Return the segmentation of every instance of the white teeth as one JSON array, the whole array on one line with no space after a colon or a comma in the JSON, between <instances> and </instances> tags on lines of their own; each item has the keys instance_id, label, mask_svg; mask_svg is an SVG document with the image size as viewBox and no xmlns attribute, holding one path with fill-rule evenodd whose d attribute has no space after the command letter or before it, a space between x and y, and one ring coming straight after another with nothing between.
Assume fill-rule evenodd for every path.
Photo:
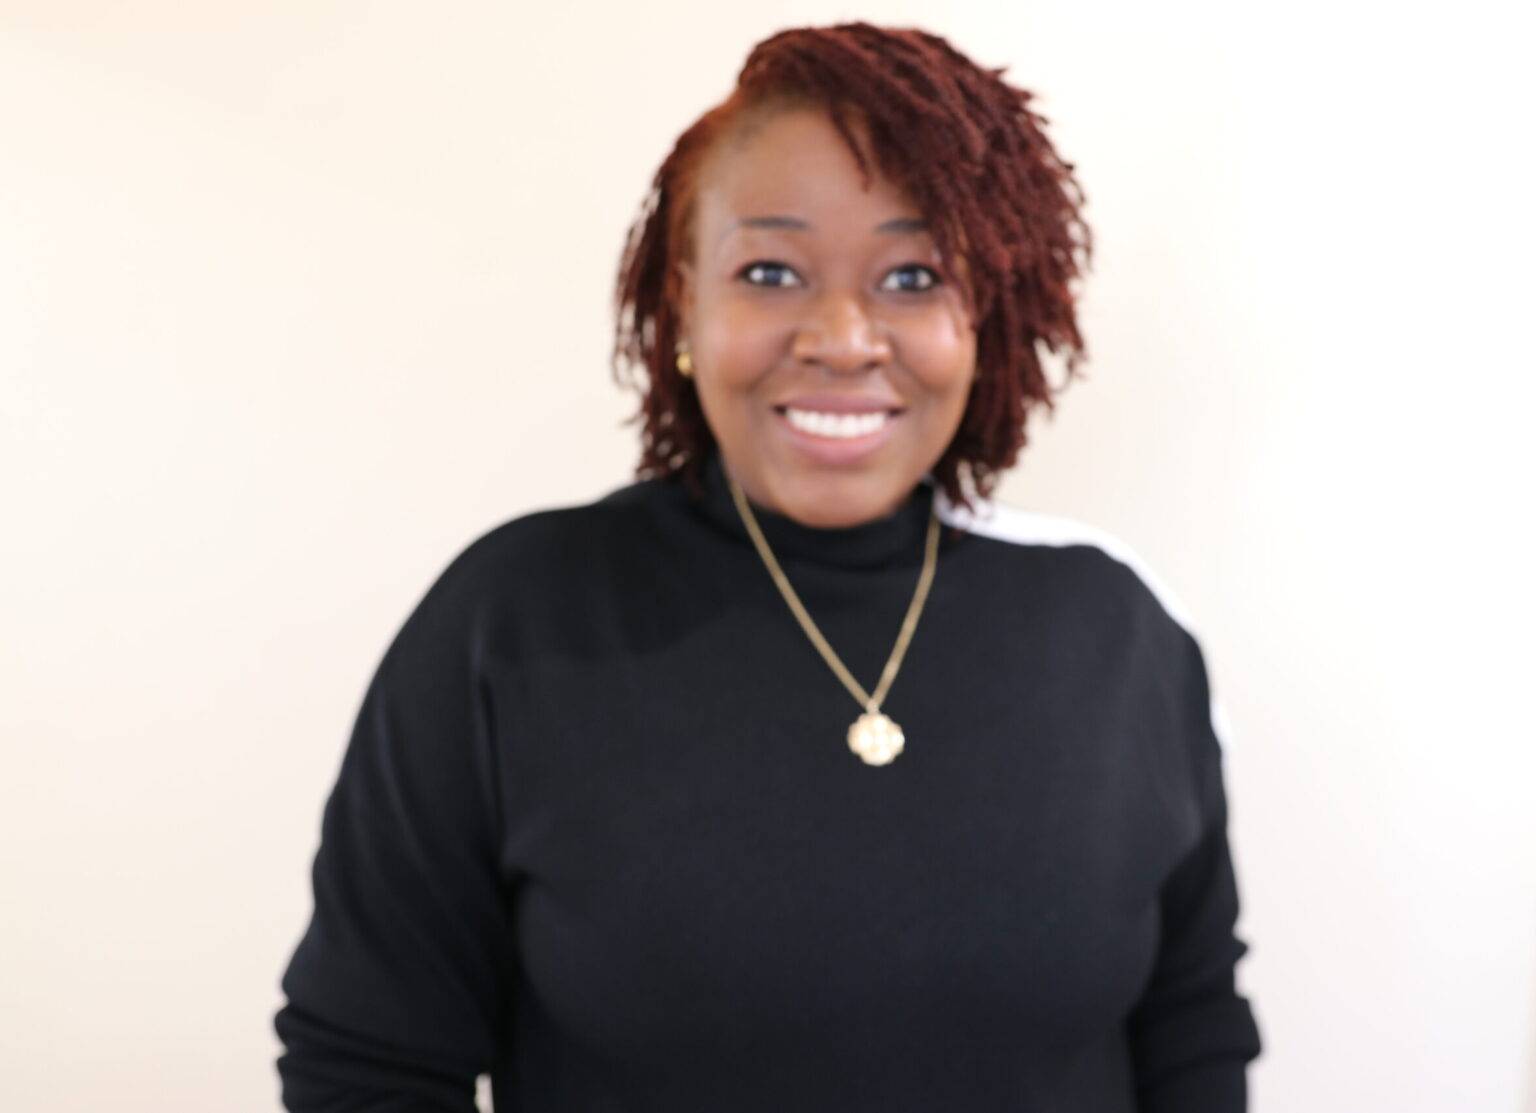
<instances>
[{"instance_id":1,"label":"white teeth","mask_svg":"<svg viewBox=\"0 0 1536 1113\"><path fill-rule=\"evenodd\" d=\"M850 438L868 435L881 428L889 417L885 411L880 411L852 414L831 413L787 408L785 412L789 422L798 429L820 436L839 438Z\"/></svg>"}]
</instances>

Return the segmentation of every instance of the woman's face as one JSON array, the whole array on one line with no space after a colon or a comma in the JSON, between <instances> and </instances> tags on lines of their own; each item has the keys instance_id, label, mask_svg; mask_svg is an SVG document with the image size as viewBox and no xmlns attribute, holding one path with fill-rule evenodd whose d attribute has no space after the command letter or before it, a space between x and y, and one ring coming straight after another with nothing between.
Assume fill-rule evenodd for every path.
<instances>
[{"instance_id":1,"label":"woman's face","mask_svg":"<svg viewBox=\"0 0 1536 1113\"><path fill-rule=\"evenodd\" d=\"M753 501L808 525L833 528L857 524L892 513L949 446L963 416L975 368L976 336L919 211L895 185L877 175L866 193L857 163L827 114L797 107L776 113L708 158L700 179L695 213L693 258L682 263L681 337L691 350L700 404L729 471Z\"/></svg>"}]
</instances>

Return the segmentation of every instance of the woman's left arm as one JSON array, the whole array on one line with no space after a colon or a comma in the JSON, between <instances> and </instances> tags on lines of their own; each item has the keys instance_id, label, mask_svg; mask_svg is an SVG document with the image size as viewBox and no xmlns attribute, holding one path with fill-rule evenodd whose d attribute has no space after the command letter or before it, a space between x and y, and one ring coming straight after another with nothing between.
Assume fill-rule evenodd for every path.
<instances>
[{"instance_id":1,"label":"woman's left arm","mask_svg":"<svg viewBox=\"0 0 1536 1113\"><path fill-rule=\"evenodd\" d=\"M1205 669L1198 648L1191 643L1195 674L1186 678L1186 694L1195 709L1195 781L1203 824L1201 836L1172 872L1161 890L1161 943L1152 976L1127 1021L1140 1113L1243 1113L1247 1107L1246 1064L1259 1055L1263 1044L1250 1004L1235 988L1235 964L1249 949L1234 933L1240 902L1227 834L1228 814L1223 774L1223 749L1213 727Z\"/></svg>"}]
</instances>

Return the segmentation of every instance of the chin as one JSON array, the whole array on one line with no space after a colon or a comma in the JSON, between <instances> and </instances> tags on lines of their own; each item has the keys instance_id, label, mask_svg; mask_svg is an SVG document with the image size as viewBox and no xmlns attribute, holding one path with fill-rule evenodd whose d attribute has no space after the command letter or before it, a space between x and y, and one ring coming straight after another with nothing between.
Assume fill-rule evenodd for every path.
<instances>
[{"instance_id":1,"label":"chin","mask_svg":"<svg viewBox=\"0 0 1536 1113\"><path fill-rule=\"evenodd\" d=\"M795 484L795 496L783 500L788 516L803 524L826 529L848 528L888 515L899 501L895 490L888 485L871 483L856 476L834 477L808 476Z\"/></svg>"}]
</instances>

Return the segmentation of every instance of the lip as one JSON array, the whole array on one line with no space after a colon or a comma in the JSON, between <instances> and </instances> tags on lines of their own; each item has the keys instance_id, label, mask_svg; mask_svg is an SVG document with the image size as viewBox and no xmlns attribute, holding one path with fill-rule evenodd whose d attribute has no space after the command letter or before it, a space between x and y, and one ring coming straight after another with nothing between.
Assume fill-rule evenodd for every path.
<instances>
[{"instance_id":1,"label":"lip","mask_svg":"<svg viewBox=\"0 0 1536 1113\"><path fill-rule=\"evenodd\" d=\"M822 393L799 395L776 402L773 408L781 413L786 408L791 408L833 413L864 413L884 411L899 412L905 408L899 399L882 396Z\"/></svg>"},{"instance_id":2,"label":"lip","mask_svg":"<svg viewBox=\"0 0 1536 1113\"><path fill-rule=\"evenodd\" d=\"M900 407L888 407L882 403L873 405L866 399L856 406L847 403L835 410L824 396L819 403L813 403L813 399L802 397L790 403L773 407L773 423L796 452L823 466L844 467L860 463L879 449L893 434L904 415ZM896 410L876 431L857 437L823 437L797 428L790 423L783 410L787 404L799 409L820 409L824 412L861 413L892 409Z\"/></svg>"}]
</instances>

